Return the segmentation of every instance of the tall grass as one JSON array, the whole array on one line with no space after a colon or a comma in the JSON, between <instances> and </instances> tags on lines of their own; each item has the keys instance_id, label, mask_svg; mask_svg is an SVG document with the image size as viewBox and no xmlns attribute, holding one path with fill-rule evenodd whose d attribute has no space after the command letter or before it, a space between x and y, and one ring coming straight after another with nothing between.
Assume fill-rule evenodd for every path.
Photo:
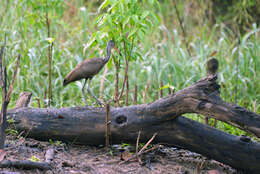
<instances>
[{"instance_id":1,"label":"tall grass","mask_svg":"<svg viewBox=\"0 0 260 174\"><path fill-rule=\"evenodd\" d=\"M206 75L205 68L205 64L209 55L214 51L218 51L216 56L220 63L219 74L219 82L221 85L221 96L225 101L234 103L236 95L238 104L250 110L254 110L259 113L260 109L259 103L260 99L260 47L259 26L253 25L251 30L240 38L239 52L240 56L238 56L238 47L234 33L228 27L223 24L218 24L212 27L208 25L197 26L193 26L191 22L185 26L188 31L187 35L192 54L191 58L188 53L175 16L171 9L174 9L171 3L161 2L162 11L160 15L163 19L160 26L152 36L143 38L143 44L139 45L142 51L142 61L139 60L130 64L129 70L130 96L130 105L133 100L134 94L134 85L138 85L138 98L137 103L142 103L142 91L144 91L147 84L151 85L145 98L147 102L151 102L157 99L161 81L165 84L169 84L175 87L176 90L180 90L194 83L198 80ZM10 108L14 106L20 92L25 91L31 91L33 94L32 108L38 106L36 98L40 99L42 106L46 102L45 98L48 87L47 75L48 71L48 53L47 30L38 23L35 24L33 16L38 14L33 13L32 8L26 0L14 0L4 1L0 1L0 14L2 19L0 22L0 45L3 45L5 34L7 41L7 46L5 52L8 59L8 74L12 74L14 69L15 59L19 53L22 55L20 69L18 73ZM81 89L83 81L76 82L64 87L62 85L63 79L67 73L71 71L77 64L86 58L104 56L105 52L105 48L97 47L91 50L87 49L86 44L93 31L98 30L92 21L98 15L96 5L91 1L87 3L82 0L70 2L64 1L64 12L56 12L60 18L54 17L50 23L53 35L55 39L53 49L53 72L52 76L53 90L53 103L52 107L66 107L80 105L84 105L82 98ZM106 76L103 95L104 100L110 100L114 92L114 79L115 69L113 65L109 70ZM93 78L91 87L95 94L99 94L100 81L104 70ZM219 128L238 134L241 132L224 124L219 124ZM123 79L123 69L119 75L121 87ZM95 100L89 96L88 101L92 104ZM238 66L236 69L236 62L238 62ZM237 94L234 92L237 87ZM168 90L164 89L166 94Z\"/></svg>"}]
</instances>

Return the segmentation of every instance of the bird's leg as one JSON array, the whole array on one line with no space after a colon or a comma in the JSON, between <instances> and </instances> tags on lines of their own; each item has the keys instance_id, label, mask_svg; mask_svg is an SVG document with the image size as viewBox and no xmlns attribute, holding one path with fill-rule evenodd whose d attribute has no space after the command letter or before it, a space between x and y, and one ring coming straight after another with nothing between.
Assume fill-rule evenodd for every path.
<instances>
[{"instance_id":1,"label":"bird's leg","mask_svg":"<svg viewBox=\"0 0 260 174\"><path fill-rule=\"evenodd\" d=\"M101 102L93 93L90 89L90 84L92 79L89 79L88 85L88 89L87 89L89 93L93 96L98 103L98 104L102 106L103 105L104 107L104 103Z\"/></svg>"},{"instance_id":2,"label":"bird's leg","mask_svg":"<svg viewBox=\"0 0 260 174\"><path fill-rule=\"evenodd\" d=\"M88 79L86 78L84 82L83 89L82 87L82 92L84 100L84 101L86 104L87 107L88 105L86 98L85 91L84 91L86 83Z\"/></svg>"}]
</instances>

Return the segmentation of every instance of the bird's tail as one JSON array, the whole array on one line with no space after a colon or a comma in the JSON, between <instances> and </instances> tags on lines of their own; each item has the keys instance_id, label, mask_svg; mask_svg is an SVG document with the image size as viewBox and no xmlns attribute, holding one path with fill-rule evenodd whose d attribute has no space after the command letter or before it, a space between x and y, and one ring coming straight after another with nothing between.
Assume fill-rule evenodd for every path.
<instances>
[{"instance_id":1,"label":"bird's tail","mask_svg":"<svg viewBox=\"0 0 260 174\"><path fill-rule=\"evenodd\" d=\"M66 86L68 84L68 80L65 78L63 82L63 86Z\"/></svg>"}]
</instances>

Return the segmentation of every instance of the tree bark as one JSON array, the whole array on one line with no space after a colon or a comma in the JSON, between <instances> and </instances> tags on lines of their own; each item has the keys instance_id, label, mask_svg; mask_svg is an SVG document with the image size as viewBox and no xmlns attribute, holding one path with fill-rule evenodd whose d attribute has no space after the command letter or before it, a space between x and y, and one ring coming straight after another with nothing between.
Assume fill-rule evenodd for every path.
<instances>
[{"instance_id":1,"label":"tree bark","mask_svg":"<svg viewBox=\"0 0 260 174\"><path fill-rule=\"evenodd\" d=\"M260 138L260 116L241 107L223 102L219 96L219 86L216 82L216 76L212 77L203 79L191 86L166 97L149 104L136 105L118 108L111 108L110 112L111 126L111 135L112 143L130 142L135 143L138 131L142 130L141 142L147 141L156 131L158 134L155 139L155 143L165 143L171 145L175 145L201 154L247 172L256 173L260 173L260 144L252 141L247 141L240 137L234 136L191 120L179 115L187 113L197 113L206 116L211 116L219 120L224 121L254 134ZM8 116L14 118L17 129L21 131L28 131L28 136L34 138L42 140L54 139L66 141L71 141L83 144L97 145L105 143L106 113L105 108L87 107L74 107L57 109L21 108L8 111Z\"/></svg>"}]
</instances>

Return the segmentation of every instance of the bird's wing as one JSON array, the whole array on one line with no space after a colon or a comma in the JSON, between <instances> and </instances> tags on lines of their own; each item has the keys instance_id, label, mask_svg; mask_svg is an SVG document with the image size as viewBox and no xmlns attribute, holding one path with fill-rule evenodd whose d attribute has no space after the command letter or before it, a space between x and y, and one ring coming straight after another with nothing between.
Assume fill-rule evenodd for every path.
<instances>
[{"instance_id":1,"label":"bird's wing","mask_svg":"<svg viewBox=\"0 0 260 174\"><path fill-rule=\"evenodd\" d=\"M102 68L104 66L104 62L102 58L93 58L91 59L85 59L87 60L83 61L81 65L79 65L81 70L82 68L84 72L84 74L90 74L88 75L93 76L97 74Z\"/></svg>"},{"instance_id":2,"label":"bird's wing","mask_svg":"<svg viewBox=\"0 0 260 174\"><path fill-rule=\"evenodd\" d=\"M64 85L67 85L68 83L82 79L92 78L95 75L101 70L104 65L105 64L103 59L101 58L94 58L92 59L87 59L82 62L75 67L65 78L64 81Z\"/></svg>"}]
</instances>

